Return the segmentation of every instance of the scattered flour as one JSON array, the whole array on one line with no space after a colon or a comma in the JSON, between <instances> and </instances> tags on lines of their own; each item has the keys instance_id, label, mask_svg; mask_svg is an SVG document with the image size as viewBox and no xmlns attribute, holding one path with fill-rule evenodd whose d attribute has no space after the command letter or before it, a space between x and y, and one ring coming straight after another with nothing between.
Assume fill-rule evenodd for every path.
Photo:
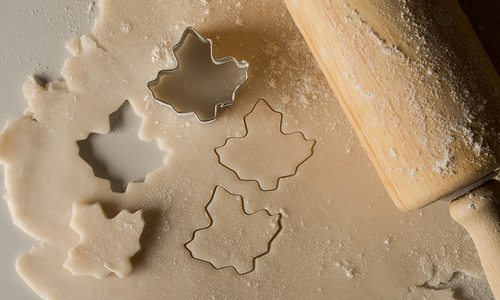
<instances>
[{"instance_id":1,"label":"scattered flour","mask_svg":"<svg viewBox=\"0 0 500 300\"><path fill-rule=\"evenodd\" d=\"M124 33L128 33L130 32L132 27L130 23L126 21L122 21L122 23L120 25L120 31Z\"/></svg>"},{"instance_id":2,"label":"scattered flour","mask_svg":"<svg viewBox=\"0 0 500 300\"><path fill-rule=\"evenodd\" d=\"M94 14L95 11L96 3L93 1L92 1L88 3L87 12L87 14L92 15L90 14Z\"/></svg>"},{"instance_id":3,"label":"scattered flour","mask_svg":"<svg viewBox=\"0 0 500 300\"><path fill-rule=\"evenodd\" d=\"M396 160L398 159L398 154L395 148L391 148L390 150L390 154L393 159Z\"/></svg>"},{"instance_id":4,"label":"scattered flour","mask_svg":"<svg viewBox=\"0 0 500 300\"><path fill-rule=\"evenodd\" d=\"M166 68L175 68L176 64L176 61L173 52L168 44L168 42L164 40L162 40L160 44L154 46L154 47L151 54L151 61L156 63L159 62L163 62L166 66Z\"/></svg>"},{"instance_id":5,"label":"scattered flour","mask_svg":"<svg viewBox=\"0 0 500 300\"><path fill-rule=\"evenodd\" d=\"M343 262L345 263L335 262L334 261L334 266L337 268L341 268L344 272L345 276L349 279L353 279L357 274L355 270L352 266L349 265L349 262L345 261Z\"/></svg>"},{"instance_id":6,"label":"scattered flour","mask_svg":"<svg viewBox=\"0 0 500 300\"><path fill-rule=\"evenodd\" d=\"M436 161L433 165L432 167L434 172L441 174L445 174L450 172L450 167L453 163L454 157L449 149L446 149L441 159Z\"/></svg>"}]
</instances>

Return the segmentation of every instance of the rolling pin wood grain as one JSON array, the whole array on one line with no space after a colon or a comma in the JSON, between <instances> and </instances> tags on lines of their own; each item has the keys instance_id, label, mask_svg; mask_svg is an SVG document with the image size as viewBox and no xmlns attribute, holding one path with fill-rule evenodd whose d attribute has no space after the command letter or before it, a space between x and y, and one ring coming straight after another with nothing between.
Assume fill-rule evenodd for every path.
<instances>
[{"instance_id":1,"label":"rolling pin wood grain","mask_svg":"<svg viewBox=\"0 0 500 300\"><path fill-rule=\"evenodd\" d=\"M443 199L452 200L480 186L483 193L491 189L491 185L482 185L497 174L500 166L500 79L458 3L454 0L285 0L288 9L314 55L390 196L398 208L404 211L413 210ZM467 218L477 220L474 226L464 225L471 233L478 248L484 266L498 266L485 271L496 296L500 299L498 264L500 264L500 247L491 247L498 236L498 227L484 225L499 216L487 211L491 205ZM459 203L451 203L451 209Z\"/></svg>"}]
</instances>

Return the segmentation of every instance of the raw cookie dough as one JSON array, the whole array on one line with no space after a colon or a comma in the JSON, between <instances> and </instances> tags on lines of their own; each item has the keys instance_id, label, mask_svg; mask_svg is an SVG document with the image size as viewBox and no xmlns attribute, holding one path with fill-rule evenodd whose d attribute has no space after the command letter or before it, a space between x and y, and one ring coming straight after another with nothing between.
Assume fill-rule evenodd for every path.
<instances>
[{"instance_id":1,"label":"raw cookie dough","mask_svg":"<svg viewBox=\"0 0 500 300\"><path fill-rule=\"evenodd\" d=\"M0 160L5 163L8 204L16 224L41 242L17 260L16 266L20 275L41 297L48 299L190 299L201 298L292 299L412 299L417 286L433 287L448 281L459 271L468 275L461 288L476 277L485 282L473 243L465 232L449 218L447 203L437 203L418 212L404 214L397 211L381 185L328 86L281 1L221 1L155 0L133 1L101 0L99 17L91 33L70 41L67 46L71 53L62 70L64 82L56 81L42 87L33 80L26 81L24 92L28 102L26 115L10 122L0 136ZM228 55L250 61L249 80L238 94L234 105L223 110L215 123L201 124L192 116L178 116L173 110L154 101L146 86L160 70L172 65L170 49L187 25L195 26L203 35L214 39L216 58ZM196 230L207 226L206 206L217 184L244 198L245 211L250 215L264 208L272 215L281 214L281 229L272 242L270 252L256 260L255 269L244 276L232 268L216 269L208 263L193 258L185 246ZM214 150L228 138L245 135L244 116L250 112L260 97L266 99L273 108L283 114L282 132L302 132L306 138L316 140L313 154L292 176L281 179L275 191L262 191L256 181L241 181L232 170L221 165ZM78 243L79 235L69 227L72 204L85 199L98 199L108 216L115 216L122 210L136 211L142 209L145 225L140 241L143 250L132 258L133 271L122 279L112 275L99 279L89 276L74 276L63 267L69 249ZM143 120L138 137L145 140L154 140L167 155L164 166L150 173L143 183L130 183L125 193L112 193L108 181L94 176L91 168L78 155L77 141L85 138L92 132L104 134L109 131L108 117L126 98ZM480 299L488 299L491 295L483 283ZM450 293L428 290L421 295Z\"/></svg>"},{"instance_id":2,"label":"raw cookie dough","mask_svg":"<svg viewBox=\"0 0 500 300\"><path fill-rule=\"evenodd\" d=\"M246 132L243 137L229 137L223 145L215 149L221 164L234 171L241 180L255 180L263 191L271 191L278 188L280 179L292 176L296 174L300 165L313 155L314 140L307 140L301 132L284 133L281 128L283 115L273 110L265 100L261 99L255 105L251 112L244 117L245 128Z\"/></svg>"},{"instance_id":3,"label":"raw cookie dough","mask_svg":"<svg viewBox=\"0 0 500 300\"><path fill-rule=\"evenodd\" d=\"M218 269L232 267L240 274L245 274L254 270L256 260L270 251L272 242L281 228L280 222L281 214L271 215L264 209L251 214L246 213L241 196L232 194L221 186L217 186L208 205L206 206L207 216L210 220L209 225L194 232L193 237L186 245L194 258L208 262Z\"/></svg>"},{"instance_id":4,"label":"raw cookie dough","mask_svg":"<svg viewBox=\"0 0 500 300\"><path fill-rule=\"evenodd\" d=\"M85 203L75 202L73 206L70 226L80 235L80 240L68 253L68 258L62 265L74 275L79 276L90 275L100 279L113 273L122 278L132 271L132 266L129 259L141 248L139 243L139 239L144 226L144 222L142 218L142 211L138 211L133 214L126 211L122 211L112 219L108 219L105 215L100 204L96 203L91 204Z\"/></svg>"}]
</instances>

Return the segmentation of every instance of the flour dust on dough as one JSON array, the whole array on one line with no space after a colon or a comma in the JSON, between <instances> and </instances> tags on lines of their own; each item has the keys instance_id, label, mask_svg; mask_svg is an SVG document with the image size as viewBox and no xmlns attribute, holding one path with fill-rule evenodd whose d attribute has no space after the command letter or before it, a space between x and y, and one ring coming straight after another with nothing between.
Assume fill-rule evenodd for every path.
<instances>
[{"instance_id":1,"label":"flour dust on dough","mask_svg":"<svg viewBox=\"0 0 500 300\"><path fill-rule=\"evenodd\" d=\"M42 86L32 79L25 82L24 92L28 105L25 115L10 121L0 135L0 160L4 163L8 205L15 224L40 242L17 260L16 267L23 280L41 297L47 299L119 299L212 298L283 299L403 299L408 290L427 283L447 282L455 271L485 280L472 242L464 231L448 217L447 203L439 203L418 212L404 214L397 211L386 194L321 73L281 1L192 1L188 0L134 1L100 0L99 16L91 32L67 43L71 55L65 62L61 72L64 79ZM232 106L223 109L215 122L201 125L193 116L179 116L171 108L158 104L151 96L146 84L172 63L170 49L187 26L194 26L201 34L214 40L214 57L232 56L250 61L249 79ZM269 253L257 259L254 271L241 275L232 268L216 269L208 263L193 258L184 246L191 238L195 230L207 226L205 206L217 184L243 197L245 211L250 215L264 208L270 215L281 214L281 230L273 241ZM292 176L281 179L275 191L262 191L256 181L243 181L231 170L221 165L214 150L228 138L245 135L244 117L261 97L283 115L282 132L302 132L307 138L316 140L313 154ZM123 278L113 275L98 279L91 276L75 276L63 267L68 251L78 243L80 237L70 226L73 203L94 198L110 217L123 210L143 211L144 227L140 240L142 250L131 259L133 270ZM143 182L130 183L125 193L113 193L107 181L94 176L92 170L78 155L77 140L85 139L91 133L106 133L110 130L108 118L126 99L142 119L139 138L154 141L166 155L164 165L148 174ZM484 300L490 294L483 290Z\"/></svg>"},{"instance_id":2,"label":"flour dust on dough","mask_svg":"<svg viewBox=\"0 0 500 300\"><path fill-rule=\"evenodd\" d=\"M139 243L139 238L142 232L144 225L142 218L142 211L138 211L133 214L126 211L122 211L112 219L108 219L105 215L100 204L96 203L91 204L75 202L73 206L70 226L80 235L80 239L78 243L68 251L68 259L64 262L63 266L76 276L93 276L100 279L113 273L122 278L132 271L132 266L129 259L142 248Z\"/></svg>"},{"instance_id":3,"label":"flour dust on dough","mask_svg":"<svg viewBox=\"0 0 500 300\"><path fill-rule=\"evenodd\" d=\"M271 244L281 228L279 221L281 217L279 213L271 216L266 210L260 210L252 214L247 214L243 205L241 196L232 194L221 186L217 186L210 201L206 207L207 215L210 219L210 224L204 228L196 230L193 234L193 238L186 245L193 257L208 262L218 269L232 267L240 274L246 274L254 270L256 260L269 252L271 248Z\"/></svg>"}]
</instances>

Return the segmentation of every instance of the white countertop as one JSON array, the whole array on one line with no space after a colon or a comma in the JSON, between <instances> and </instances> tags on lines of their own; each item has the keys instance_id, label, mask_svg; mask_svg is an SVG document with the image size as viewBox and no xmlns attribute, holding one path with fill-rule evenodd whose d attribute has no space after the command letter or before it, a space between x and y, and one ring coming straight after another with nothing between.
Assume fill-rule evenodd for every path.
<instances>
[{"instance_id":1,"label":"white countertop","mask_svg":"<svg viewBox=\"0 0 500 300\"><path fill-rule=\"evenodd\" d=\"M36 75L49 80L60 78L59 73L64 60L69 55L64 46L65 40L89 31L95 15L94 9L91 9L94 1L84 0L59 0L43 1L21 0L12 1L2 0L0 4L0 69L2 73L0 84L0 127L3 128L6 120L20 116L26 105L22 92L22 85L28 76ZM0 206L0 299L19 300L40 299L21 279L17 274L15 268L15 260L19 255L28 251L35 242L28 236L13 224L6 201L2 199ZM4 180L4 170L0 167L0 194L5 195Z\"/></svg>"}]
</instances>

